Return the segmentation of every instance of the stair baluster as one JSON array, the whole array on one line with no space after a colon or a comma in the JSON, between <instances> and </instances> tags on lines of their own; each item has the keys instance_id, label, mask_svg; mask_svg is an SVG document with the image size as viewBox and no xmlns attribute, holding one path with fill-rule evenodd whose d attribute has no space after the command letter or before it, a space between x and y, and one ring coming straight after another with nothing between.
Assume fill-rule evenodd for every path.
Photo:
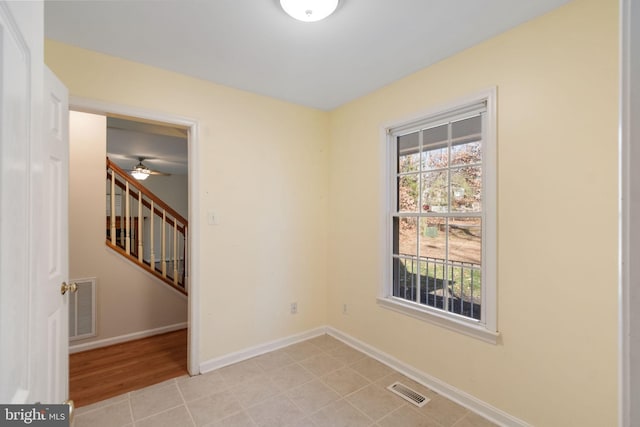
<instances>
[{"instance_id":1,"label":"stair baluster","mask_svg":"<svg viewBox=\"0 0 640 427\"><path fill-rule=\"evenodd\" d=\"M182 293L187 294L189 276L186 270L188 264L187 237L188 222L183 217L126 172L113 163L107 157L107 190L109 199L107 217L107 234L106 245L128 259ZM166 268L168 262L173 264L171 269ZM156 223L156 215L161 224ZM167 227L172 227L168 234ZM159 251L160 259L156 259ZM137 207L131 203L137 203Z\"/></svg>"}]
</instances>

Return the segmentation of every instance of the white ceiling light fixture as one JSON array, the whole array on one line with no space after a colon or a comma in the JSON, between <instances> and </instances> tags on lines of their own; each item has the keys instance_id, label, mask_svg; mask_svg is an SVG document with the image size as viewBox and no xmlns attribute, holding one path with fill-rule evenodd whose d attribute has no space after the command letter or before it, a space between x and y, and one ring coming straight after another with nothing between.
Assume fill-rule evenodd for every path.
<instances>
[{"instance_id":1,"label":"white ceiling light fixture","mask_svg":"<svg viewBox=\"0 0 640 427\"><path fill-rule=\"evenodd\" d=\"M334 12L338 6L339 0L280 0L281 6L285 12L295 19L305 22L312 22L319 21L326 18Z\"/></svg>"},{"instance_id":2,"label":"white ceiling light fixture","mask_svg":"<svg viewBox=\"0 0 640 427\"><path fill-rule=\"evenodd\" d=\"M144 165L143 165L141 161L140 161L131 172L131 175L137 180L141 180L139 181L145 180L148 178L151 173L151 171Z\"/></svg>"},{"instance_id":3,"label":"white ceiling light fixture","mask_svg":"<svg viewBox=\"0 0 640 427\"><path fill-rule=\"evenodd\" d=\"M145 180L149 177L150 173L146 170L136 170L130 173L136 180L141 180L139 181Z\"/></svg>"}]
</instances>

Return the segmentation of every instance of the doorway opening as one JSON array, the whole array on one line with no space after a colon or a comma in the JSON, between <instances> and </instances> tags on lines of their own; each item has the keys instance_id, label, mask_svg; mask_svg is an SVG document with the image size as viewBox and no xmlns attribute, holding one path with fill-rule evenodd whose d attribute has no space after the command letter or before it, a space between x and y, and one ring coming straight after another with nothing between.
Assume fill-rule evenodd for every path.
<instances>
[{"instance_id":1,"label":"doorway opening","mask_svg":"<svg viewBox=\"0 0 640 427\"><path fill-rule=\"evenodd\" d=\"M126 346L136 345L146 352L146 360L151 361L148 351L168 351L170 360L162 363L167 365L165 374L151 375L159 382L168 379L165 375L199 374L197 308L193 301L198 292L197 270L198 261L197 239L198 223L195 213L198 206L196 196L197 181L193 159L197 148L197 126L195 121L117 106L101 105L85 100L70 103L72 112L70 147L71 151L70 180L80 187L88 185L94 173L86 162L94 162L96 179L102 179L101 202L102 206L102 251L111 258L108 262L127 262L105 246L105 239L109 234L109 226L105 227L105 209L108 215L110 193L107 185L105 198L105 165L107 157L115 166L130 174L141 162L151 175L141 183L151 193L157 194L189 221L188 231L189 237L180 252L186 256L159 259L160 254L165 257L164 251L158 250L158 257L153 264L163 271L166 265L174 264L184 281L184 292L180 293L152 277L141 281L156 282L145 288L136 277L145 272L134 272L135 267L121 265L109 268L109 272L97 278L97 308L93 311L103 314L97 324L95 337L69 343L72 353L103 350L110 346L125 351ZM75 113L88 116L102 127L103 149L84 146L74 155L74 117ZM135 213L120 214L121 220L130 219L131 224L143 224L158 209L152 203L151 208L138 217ZM131 305L137 300L154 297L160 298L159 302L151 302L132 309ZM104 391L112 396L132 390L104 387ZM148 252L154 253L153 247L140 252L140 258L149 263ZM128 333L113 333L125 323L130 321ZM106 324L104 313L108 309L115 325ZM109 282L114 271L121 275L116 284ZM183 370L169 367L178 358ZM70 238L74 237L74 221L70 217ZM179 307L173 314L168 313L172 303ZM74 261L72 250L70 263L72 277ZM135 383L135 389L152 384ZM71 396L73 397L73 373L71 373ZM121 290L117 292L110 288L118 286ZM128 176L134 186L137 181ZM181 343L181 348L175 349L176 343ZM70 200L74 195L71 184ZM124 362L131 366L135 365L132 361ZM146 204L140 196L140 205ZM101 290L105 296L100 302ZM110 307L101 307L102 301ZM169 277L174 267L169 267ZM86 140L75 143L86 144ZM131 237L127 228L127 239Z\"/></svg>"}]
</instances>

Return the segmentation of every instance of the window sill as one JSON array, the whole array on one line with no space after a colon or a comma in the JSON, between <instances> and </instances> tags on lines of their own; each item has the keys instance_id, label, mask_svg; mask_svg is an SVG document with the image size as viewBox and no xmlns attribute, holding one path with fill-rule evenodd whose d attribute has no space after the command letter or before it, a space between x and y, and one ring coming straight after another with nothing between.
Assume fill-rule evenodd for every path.
<instances>
[{"instance_id":1,"label":"window sill","mask_svg":"<svg viewBox=\"0 0 640 427\"><path fill-rule=\"evenodd\" d=\"M392 297L381 297L376 300L381 307L404 314L423 321L434 324L459 333L481 340L494 345L498 343L499 333L488 330L480 324L469 322L462 319L459 320L437 312L426 307L423 307L415 303Z\"/></svg>"}]
</instances>

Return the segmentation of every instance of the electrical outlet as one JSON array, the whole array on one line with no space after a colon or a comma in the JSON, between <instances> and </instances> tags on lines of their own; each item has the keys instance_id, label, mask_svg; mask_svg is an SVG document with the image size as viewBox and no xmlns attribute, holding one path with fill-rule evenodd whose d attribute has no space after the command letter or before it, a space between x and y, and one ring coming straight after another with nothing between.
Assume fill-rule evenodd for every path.
<instances>
[{"instance_id":1,"label":"electrical outlet","mask_svg":"<svg viewBox=\"0 0 640 427\"><path fill-rule=\"evenodd\" d=\"M297 304L297 302L294 302L290 304L290 310L291 314L297 314L298 309Z\"/></svg>"},{"instance_id":2,"label":"electrical outlet","mask_svg":"<svg viewBox=\"0 0 640 427\"><path fill-rule=\"evenodd\" d=\"M348 314L348 309L347 304L343 304L343 314L346 314L344 315Z\"/></svg>"}]
</instances>

